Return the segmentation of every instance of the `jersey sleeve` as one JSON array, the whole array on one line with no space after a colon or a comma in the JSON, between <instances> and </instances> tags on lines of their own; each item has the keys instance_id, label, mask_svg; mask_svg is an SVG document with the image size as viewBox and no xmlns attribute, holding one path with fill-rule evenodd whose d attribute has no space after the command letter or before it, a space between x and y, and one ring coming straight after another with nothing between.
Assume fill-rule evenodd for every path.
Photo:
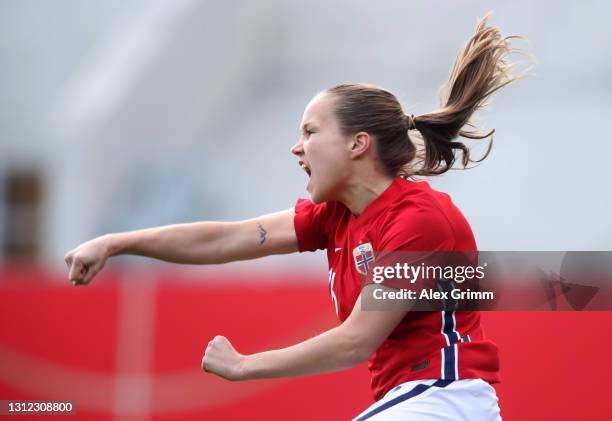
<instances>
[{"instance_id":1,"label":"jersey sleeve","mask_svg":"<svg viewBox=\"0 0 612 421\"><path fill-rule=\"evenodd\" d=\"M327 248L329 231L328 227L330 223L331 205L327 202L316 204L307 199L298 199L295 206L294 226L298 243L298 248L299 252L314 251Z\"/></svg>"}]
</instances>

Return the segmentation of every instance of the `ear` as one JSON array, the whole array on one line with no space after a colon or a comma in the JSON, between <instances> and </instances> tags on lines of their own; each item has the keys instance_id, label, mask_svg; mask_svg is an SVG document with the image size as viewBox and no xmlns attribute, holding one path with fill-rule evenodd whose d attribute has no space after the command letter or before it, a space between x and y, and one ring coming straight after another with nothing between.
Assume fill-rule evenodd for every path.
<instances>
[{"instance_id":1,"label":"ear","mask_svg":"<svg viewBox=\"0 0 612 421\"><path fill-rule=\"evenodd\" d=\"M367 132L359 132L350 138L349 148L350 146L350 155L351 159L356 159L364 155L371 148L372 144L372 139Z\"/></svg>"}]
</instances>

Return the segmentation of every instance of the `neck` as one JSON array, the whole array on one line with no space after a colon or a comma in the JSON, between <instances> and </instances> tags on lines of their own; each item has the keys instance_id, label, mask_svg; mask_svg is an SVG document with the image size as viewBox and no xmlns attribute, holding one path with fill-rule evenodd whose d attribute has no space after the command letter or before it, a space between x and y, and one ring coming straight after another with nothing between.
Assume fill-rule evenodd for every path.
<instances>
[{"instance_id":1,"label":"neck","mask_svg":"<svg viewBox=\"0 0 612 421\"><path fill-rule=\"evenodd\" d=\"M365 179L357 180L349 185L340 201L350 210L353 215L359 216L369 204L377 198L392 184L394 179L393 177L386 176L384 177L374 177Z\"/></svg>"}]
</instances>

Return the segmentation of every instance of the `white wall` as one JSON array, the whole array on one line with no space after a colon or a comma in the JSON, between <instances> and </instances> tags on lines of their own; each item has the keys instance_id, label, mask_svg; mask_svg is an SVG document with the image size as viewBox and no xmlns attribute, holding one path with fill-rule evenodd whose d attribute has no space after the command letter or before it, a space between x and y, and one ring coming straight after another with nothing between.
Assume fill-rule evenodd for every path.
<instances>
[{"instance_id":1,"label":"white wall","mask_svg":"<svg viewBox=\"0 0 612 421\"><path fill-rule=\"evenodd\" d=\"M492 22L505 33L526 35L531 42L518 44L538 57L533 75L503 90L480 120L497 129L492 156L478 168L466 172L454 171L432 181L433 186L449 192L470 220L481 249L502 250L612 249L612 222L608 216L612 201L606 158L611 139L605 124L612 110L610 3L603 1L582 4L566 1L550 4L530 2L441 1L421 3L398 1L283 2L279 0L219 2L65 2L4 1L0 7L0 165L5 169L21 165L41 167L46 181L44 261L57 266L66 250L92 236L112 231L202 219L232 219L250 217L291 206L304 192L305 179L288 150L295 140L304 105L319 91L339 82L356 81L380 84L395 92L415 115L437 107L436 91L447 75L457 51L474 30L476 17L494 9ZM309 262L313 259L267 259L271 262Z\"/></svg>"}]
</instances>

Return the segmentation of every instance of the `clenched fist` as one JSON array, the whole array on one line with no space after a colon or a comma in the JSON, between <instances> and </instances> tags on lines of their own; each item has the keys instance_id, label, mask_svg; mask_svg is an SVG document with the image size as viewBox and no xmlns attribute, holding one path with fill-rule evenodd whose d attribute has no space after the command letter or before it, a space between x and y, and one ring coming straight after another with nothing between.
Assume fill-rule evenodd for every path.
<instances>
[{"instance_id":1,"label":"clenched fist","mask_svg":"<svg viewBox=\"0 0 612 421\"><path fill-rule=\"evenodd\" d=\"M69 273L68 278L75 286L88 284L93 278L103 267L109 255L108 237L102 236L84 243L67 253L64 259L67 265Z\"/></svg>"},{"instance_id":2,"label":"clenched fist","mask_svg":"<svg viewBox=\"0 0 612 421\"><path fill-rule=\"evenodd\" d=\"M224 378L232 381L245 379L244 375L243 364L245 356L237 352L231 344L228 339L222 336L216 336L209 343L202 359L201 366L204 371L212 373Z\"/></svg>"}]
</instances>

